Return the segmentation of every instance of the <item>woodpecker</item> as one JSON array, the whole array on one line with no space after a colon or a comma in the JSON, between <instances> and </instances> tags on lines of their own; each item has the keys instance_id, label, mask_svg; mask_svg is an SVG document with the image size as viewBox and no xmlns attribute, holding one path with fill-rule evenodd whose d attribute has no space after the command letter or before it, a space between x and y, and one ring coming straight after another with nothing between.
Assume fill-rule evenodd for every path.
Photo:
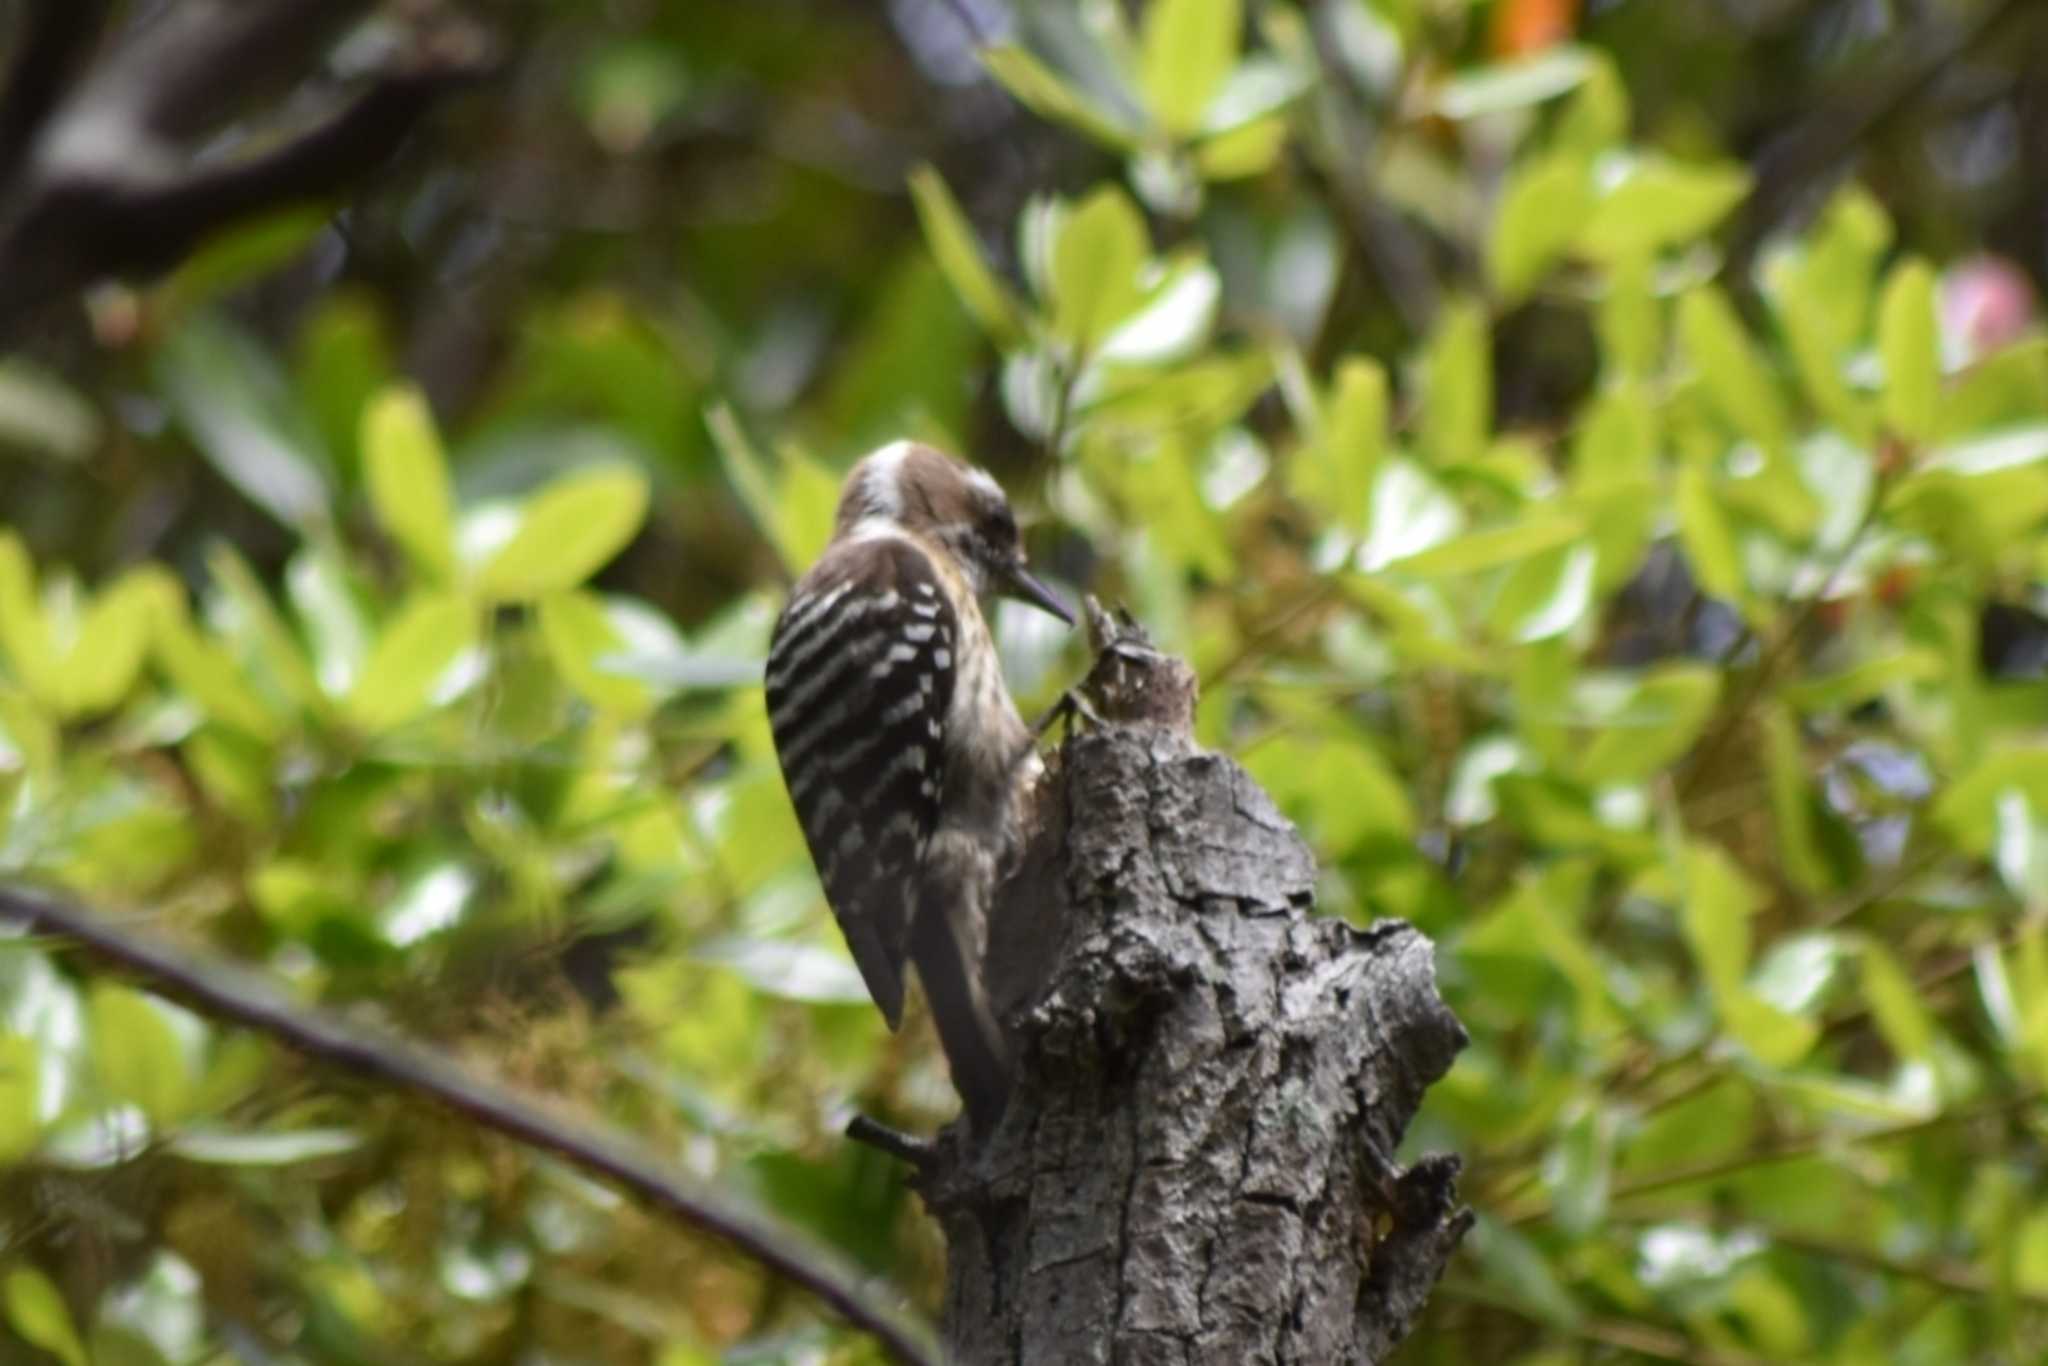
<instances>
[{"instance_id":1,"label":"woodpecker","mask_svg":"<svg viewBox=\"0 0 2048 1366\"><path fill-rule=\"evenodd\" d=\"M1034 740L1005 685L979 599L999 592L1030 603L1072 624L1070 610L1028 570L1017 523L1002 490L990 476L926 445L899 440L861 459L843 483L832 539L818 561L797 583L774 628L764 679L769 720L785 783L826 895L870 994L892 1029L900 1024L906 959L916 964L955 1083L974 1126L984 1131L1000 1117L1009 1093L1008 1051L985 995L982 966L989 910L999 876L1021 840L1019 798L1042 770Z\"/></svg>"}]
</instances>

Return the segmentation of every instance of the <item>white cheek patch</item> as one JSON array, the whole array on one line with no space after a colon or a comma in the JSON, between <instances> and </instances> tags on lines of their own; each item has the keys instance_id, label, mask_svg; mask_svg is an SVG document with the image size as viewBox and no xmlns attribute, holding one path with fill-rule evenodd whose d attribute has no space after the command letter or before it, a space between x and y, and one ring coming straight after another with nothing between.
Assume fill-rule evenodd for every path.
<instances>
[{"instance_id":1,"label":"white cheek patch","mask_svg":"<svg viewBox=\"0 0 2048 1366\"><path fill-rule=\"evenodd\" d=\"M863 460L862 503L874 514L894 521L903 517L905 505L902 490L902 470L905 461L914 448L914 443L907 440L898 440L879 449Z\"/></svg>"}]
</instances>

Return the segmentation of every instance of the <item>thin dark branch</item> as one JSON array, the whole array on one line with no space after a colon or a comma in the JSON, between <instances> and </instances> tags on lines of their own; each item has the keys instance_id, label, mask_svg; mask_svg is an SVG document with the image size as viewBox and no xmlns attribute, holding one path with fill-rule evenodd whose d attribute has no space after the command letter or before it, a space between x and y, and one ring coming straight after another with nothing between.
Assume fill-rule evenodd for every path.
<instances>
[{"instance_id":1,"label":"thin dark branch","mask_svg":"<svg viewBox=\"0 0 2048 1366\"><path fill-rule=\"evenodd\" d=\"M31 130L14 182L0 181L0 341L17 332L37 307L100 278L153 273L176 262L212 233L269 209L338 194L389 157L437 99L494 69L492 45L481 31L452 18L414 25L382 66L322 121L251 153L208 160L179 143L199 120L254 100L282 77L291 77L360 3L355 0L267 0L248 4L200 4L172 13L134 34ZM291 14L306 21L282 36L278 27Z\"/></svg>"},{"instance_id":2,"label":"thin dark branch","mask_svg":"<svg viewBox=\"0 0 2048 1366\"><path fill-rule=\"evenodd\" d=\"M273 206L335 194L388 158L430 105L450 89L475 78L479 72L463 64L387 75L322 124L262 155L195 170L188 178L157 192L144 192L137 207L148 226L135 234L131 256L148 250L152 241L166 260L182 256L200 237L226 223Z\"/></svg>"},{"instance_id":3,"label":"thin dark branch","mask_svg":"<svg viewBox=\"0 0 2048 1366\"><path fill-rule=\"evenodd\" d=\"M886 1126L864 1114L856 1114L847 1124L844 1131L848 1138L875 1148L921 1171L929 1168L936 1159L936 1146L930 1141Z\"/></svg>"},{"instance_id":4,"label":"thin dark branch","mask_svg":"<svg viewBox=\"0 0 2048 1366\"><path fill-rule=\"evenodd\" d=\"M39 932L69 938L209 1017L251 1030L327 1065L437 1102L492 1131L553 1154L611 1181L676 1220L709 1233L820 1299L853 1326L873 1336L896 1361L915 1366L937 1366L919 1333L864 1298L859 1276L805 1237L719 1195L694 1188L650 1158L608 1136L562 1119L502 1087L478 1080L440 1053L288 1001L266 984L227 964L203 962L119 928L103 915L47 893L0 885L0 920L18 921Z\"/></svg>"},{"instance_id":5,"label":"thin dark branch","mask_svg":"<svg viewBox=\"0 0 2048 1366\"><path fill-rule=\"evenodd\" d=\"M1741 1152L1615 1181L1611 1194L1616 1201L1741 1173L1762 1166L1808 1158L1836 1146L1870 1147L1985 1118L2001 1115L2038 1103L2041 1092L2031 1090L1972 1107L1943 1111L1925 1118L1855 1133L1821 1130L1786 1135ZM1547 1199L1501 1216L1505 1222L1522 1226L1548 1217L1553 1207Z\"/></svg>"},{"instance_id":6,"label":"thin dark branch","mask_svg":"<svg viewBox=\"0 0 2048 1366\"><path fill-rule=\"evenodd\" d=\"M33 0L22 20L0 99L0 186L12 179L22 165L40 127L56 105L74 71L103 28L111 0Z\"/></svg>"}]
</instances>

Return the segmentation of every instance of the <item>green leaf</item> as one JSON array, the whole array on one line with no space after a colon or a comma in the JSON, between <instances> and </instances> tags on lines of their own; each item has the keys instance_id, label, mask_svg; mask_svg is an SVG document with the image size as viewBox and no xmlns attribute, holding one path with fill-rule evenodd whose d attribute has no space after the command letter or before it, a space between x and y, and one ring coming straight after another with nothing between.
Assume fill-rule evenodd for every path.
<instances>
[{"instance_id":1,"label":"green leaf","mask_svg":"<svg viewBox=\"0 0 2048 1366\"><path fill-rule=\"evenodd\" d=\"M1942 392L1935 440L1943 442L1966 438L1987 429L2036 421L2048 407L2048 336L2036 335L2011 344L1976 363L1955 378Z\"/></svg>"},{"instance_id":2,"label":"green leaf","mask_svg":"<svg viewBox=\"0 0 2048 1366\"><path fill-rule=\"evenodd\" d=\"M210 234L159 287L158 305L169 315L180 314L280 268L306 250L309 242L330 224L333 214L328 206L297 204L243 220Z\"/></svg>"},{"instance_id":3,"label":"green leaf","mask_svg":"<svg viewBox=\"0 0 2048 1366\"><path fill-rule=\"evenodd\" d=\"M1477 1217L1466 1239L1485 1283L1539 1323L1569 1328L1583 1316L1583 1311L1540 1248L1511 1226L1483 1213Z\"/></svg>"},{"instance_id":4,"label":"green leaf","mask_svg":"<svg viewBox=\"0 0 2048 1366\"><path fill-rule=\"evenodd\" d=\"M1904 684L1934 680L1942 675L1942 659L1934 650L1908 649L1865 660L1840 671L1787 684L1782 690L1783 698L1804 712L1846 711Z\"/></svg>"},{"instance_id":5,"label":"green leaf","mask_svg":"<svg viewBox=\"0 0 2048 1366\"><path fill-rule=\"evenodd\" d=\"M267 352L243 331L219 319L196 315L170 335L156 351L155 381L203 454L227 481L286 526L301 527L328 520L330 496L326 457L316 428Z\"/></svg>"},{"instance_id":6,"label":"green leaf","mask_svg":"<svg viewBox=\"0 0 2048 1366\"><path fill-rule=\"evenodd\" d=\"M642 677L605 670L602 661L623 651L626 643L609 618L603 599L584 589L546 595L539 603L539 626L550 655L569 683L597 706L632 714L644 713L658 698Z\"/></svg>"},{"instance_id":7,"label":"green leaf","mask_svg":"<svg viewBox=\"0 0 2048 1366\"><path fill-rule=\"evenodd\" d=\"M346 1128L322 1128L287 1131L238 1131L214 1128L187 1128L176 1135L166 1144L170 1151L188 1161L211 1165L242 1167L268 1167L285 1166L354 1151L362 1146L363 1135Z\"/></svg>"},{"instance_id":8,"label":"green leaf","mask_svg":"<svg viewBox=\"0 0 2048 1366\"><path fill-rule=\"evenodd\" d=\"M819 1004L865 1005L871 1000L859 972L846 953L819 945L778 939L730 937L701 944L692 955L696 960L730 969L756 989L781 998Z\"/></svg>"},{"instance_id":9,"label":"green leaf","mask_svg":"<svg viewBox=\"0 0 2048 1366\"><path fill-rule=\"evenodd\" d=\"M0 447L17 447L42 453L62 461L84 460L99 445L102 429L96 408L61 378L18 356L0 360Z\"/></svg>"},{"instance_id":10,"label":"green leaf","mask_svg":"<svg viewBox=\"0 0 2048 1366\"><path fill-rule=\"evenodd\" d=\"M1528 558L1516 566L1503 585L1488 618L1499 636L1520 643L1530 643L1563 635L1583 621L1593 606L1599 554L1590 544L1578 543L1560 546Z\"/></svg>"},{"instance_id":11,"label":"green leaf","mask_svg":"<svg viewBox=\"0 0 2048 1366\"><path fill-rule=\"evenodd\" d=\"M1241 0L1153 0L1145 12L1139 59L1139 85L1148 108L1162 129L1182 138L1202 128L1204 110L1238 57L1242 21Z\"/></svg>"},{"instance_id":12,"label":"green leaf","mask_svg":"<svg viewBox=\"0 0 2048 1366\"><path fill-rule=\"evenodd\" d=\"M983 258L976 235L942 176L930 164L920 164L910 173L909 186L925 239L937 264L961 302L999 346L1013 346L1023 335L1021 306L1006 285L999 280Z\"/></svg>"},{"instance_id":13,"label":"green leaf","mask_svg":"<svg viewBox=\"0 0 2048 1366\"><path fill-rule=\"evenodd\" d=\"M176 581L159 566L149 565L130 571L101 592L84 616L58 673L63 711L72 717L111 710L127 697L148 654L152 619L180 599Z\"/></svg>"},{"instance_id":14,"label":"green leaf","mask_svg":"<svg viewBox=\"0 0 2048 1366\"><path fill-rule=\"evenodd\" d=\"M1423 392L1418 434L1423 452L1439 466L1471 460L1483 450L1491 427L1493 402L1491 337L1483 307L1471 300L1459 300L1445 307L1422 359Z\"/></svg>"},{"instance_id":15,"label":"green leaf","mask_svg":"<svg viewBox=\"0 0 2048 1366\"><path fill-rule=\"evenodd\" d=\"M1571 480L1575 493L1600 494L1645 485L1657 470L1660 439L1656 411L1641 385L1626 383L1605 389L1585 408L1572 443Z\"/></svg>"},{"instance_id":16,"label":"green leaf","mask_svg":"<svg viewBox=\"0 0 2048 1366\"><path fill-rule=\"evenodd\" d=\"M174 685L200 706L213 719L261 740L274 740L283 732L283 725L228 654L196 630L181 604L158 615L153 641L153 656Z\"/></svg>"},{"instance_id":17,"label":"green leaf","mask_svg":"<svg viewBox=\"0 0 2048 1366\"><path fill-rule=\"evenodd\" d=\"M1783 256L1768 274L1774 311L1784 332L1802 387L1816 409L1854 443L1866 446L1876 439L1876 422L1862 396L1852 393L1844 376L1844 362L1860 339L1842 320L1855 315L1854 302L1825 298L1823 290L1857 288L1857 282L1839 283L1823 268L1831 264L1811 249L1804 254Z\"/></svg>"},{"instance_id":18,"label":"green leaf","mask_svg":"<svg viewBox=\"0 0 2048 1366\"><path fill-rule=\"evenodd\" d=\"M1343 473L1336 482L1340 497L1345 500L1338 508L1338 515L1354 525L1363 525L1372 476L1383 455L1386 446L1390 407L1388 379L1385 369L1372 358L1352 356L1338 361L1327 403L1319 445L1325 460Z\"/></svg>"},{"instance_id":19,"label":"green leaf","mask_svg":"<svg viewBox=\"0 0 2048 1366\"><path fill-rule=\"evenodd\" d=\"M1679 302L1678 329L1685 350L1715 406L1736 429L1773 455L1787 450L1791 423L1776 383L1753 346L1727 297L1714 285L1703 285L1687 293Z\"/></svg>"},{"instance_id":20,"label":"green leaf","mask_svg":"<svg viewBox=\"0 0 2048 1366\"><path fill-rule=\"evenodd\" d=\"M1112 184L1096 190L1062 218L1052 247L1053 329L1083 355L1136 307L1140 298L1138 276L1148 253L1143 219L1128 197Z\"/></svg>"},{"instance_id":21,"label":"green leaf","mask_svg":"<svg viewBox=\"0 0 2048 1366\"><path fill-rule=\"evenodd\" d=\"M1780 860L1793 885L1812 896L1832 890L1835 879L1819 839L1814 808L1816 796L1808 786L1809 767L1796 723L1782 705L1764 705L1759 711L1772 812L1775 823Z\"/></svg>"},{"instance_id":22,"label":"green leaf","mask_svg":"<svg viewBox=\"0 0 2048 1366\"><path fill-rule=\"evenodd\" d=\"M982 49L980 56L989 73L1026 107L1043 117L1064 124L1105 146L1122 153L1135 149L1136 133L1121 119L1072 86L1025 49L1013 44L998 44Z\"/></svg>"},{"instance_id":23,"label":"green leaf","mask_svg":"<svg viewBox=\"0 0 2048 1366\"><path fill-rule=\"evenodd\" d=\"M0 1033L0 1165L13 1164L34 1150L40 1134L39 1101L42 1089L42 1051L36 1039L21 1034Z\"/></svg>"},{"instance_id":24,"label":"green leaf","mask_svg":"<svg viewBox=\"0 0 2048 1366\"><path fill-rule=\"evenodd\" d=\"M1095 353L1097 361L1132 367L1156 367L1179 361L1198 351L1211 334L1222 285L1213 267L1197 256L1184 254L1167 269L1157 273L1157 282L1143 293L1138 303L1101 342Z\"/></svg>"},{"instance_id":25,"label":"green leaf","mask_svg":"<svg viewBox=\"0 0 2048 1366\"><path fill-rule=\"evenodd\" d=\"M1270 115L1240 125L1206 138L1195 149L1195 166L1204 179L1219 182L1261 175L1272 166L1284 148L1290 132L1288 120L1282 115Z\"/></svg>"},{"instance_id":26,"label":"green leaf","mask_svg":"<svg viewBox=\"0 0 2048 1366\"><path fill-rule=\"evenodd\" d=\"M1992 853L1997 837L1997 807L2002 796L2009 792L2021 795L2034 810L2048 811L2048 749L2038 745L2015 743L1996 749L1956 778L1934 803L1933 817L1967 853L1982 856Z\"/></svg>"},{"instance_id":27,"label":"green leaf","mask_svg":"<svg viewBox=\"0 0 2048 1366\"><path fill-rule=\"evenodd\" d=\"M727 478L781 558L793 578L816 560L831 535L840 489L840 479L795 448L785 448L778 465L772 468L746 437L730 408L720 404L707 413L706 422L714 437Z\"/></svg>"},{"instance_id":28,"label":"green leaf","mask_svg":"<svg viewBox=\"0 0 2048 1366\"><path fill-rule=\"evenodd\" d=\"M55 642L46 623L37 589L34 566L24 545L12 531L0 529L0 646L18 679L36 699L52 707L59 705L67 688Z\"/></svg>"},{"instance_id":29,"label":"green leaf","mask_svg":"<svg viewBox=\"0 0 2048 1366\"><path fill-rule=\"evenodd\" d=\"M248 562L230 545L222 541L207 549L207 567L216 587L239 621L239 633L253 645L255 656L277 691L308 709L318 708L326 699L309 662L306 651Z\"/></svg>"},{"instance_id":30,"label":"green leaf","mask_svg":"<svg viewBox=\"0 0 2048 1366\"><path fill-rule=\"evenodd\" d=\"M96 1070L111 1099L137 1104L157 1129L171 1126L185 1114L195 1078L193 1062L171 1019L170 1006L131 989L102 983L92 988L88 1006Z\"/></svg>"},{"instance_id":31,"label":"green leaf","mask_svg":"<svg viewBox=\"0 0 2048 1366\"><path fill-rule=\"evenodd\" d=\"M360 482L360 430L364 408L389 380L394 370L391 337L378 305L364 287L343 286L326 291L299 331L294 358L295 382L304 404L327 449L356 458L345 467L351 482Z\"/></svg>"},{"instance_id":32,"label":"green leaf","mask_svg":"<svg viewBox=\"0 0 2048 1366\"><path fill-rule=\"evenodd\" d=\"M1761 894L1723 851L1705 841L1692 841L1685 847L1682 921L1686 937L1714 995L1717 1011L1726 1030L1768 1066L1787 1067L1804 1057L1818 1037L1818 1025L1809 1017L1791 1014L1758 998L1744 982L1750 950L1749 921L1761 904Z\"/></svg>"},{"instance_id":33,"label":"green leaf","mask_svg":"<svg viewBox=\"0 0 2048 1366\"><path fill-rule=\"evenodd\" d=\"M1644 780L1678 759L1691 747L1712 712L1719 693L1719 672L1704 665L1670 664L1649 671L1629 689L1615 690L1599 677L1582 678L1574 695L1596 732L1572 760L1572 773L1582 781L1593 785Z\"/></svg>"},{"instance_id":34,"label":"green leaf","mask_svg":"<svg viewBox=\"0 0 2048 1366\"><path fill-rule=\"evenodd\" d=\"M1873 939L1861 945L1861 979L1863 991L1879 1029L1896 1055L1904 1062L1921 1062L1931 1059L1936 1033L1934 1021L1921 998L1921 993L1889 949Z\"/></svg>"},{"instance_id":35,"label":"green leaf","mask_svg":"<svg viewBox=\"0 0 2048 1366\"><path fill-rule=\"evenodd\" d=\"M1648 380L1659 367L1663 345L1661 307L1653 288L1648 257L1638 255L1617 262L1608 273L1605 292L1600 297L1597 322L1602 355L1610 373L1637 380Z\"/></svg>"},{"instance_id":36,"label":"green leaf","mask_svg":"<svg viewBox=\"0 0 2048 1366\"><path fill-rule=\"evenodd\" d=\"M527 500L519 510L516 530L476 571L474 586L484 596L501 600L525 599L583 583L630 542L645 518L649 494L646 478L636 469L615 465L594 467L559 477Z\"/></svg>"},{"instance_id":37,"label":"green leaf","mask_svg":"<svg viewBox=\"0 0 2048 1366\"><path fill-rule=\"evenodd\" d=\"M1488 274L1504 304L1523 298L1564 254L1580 231L1593 197L1589 168L1578 156L1551 156L1521 162L1512 168L1503 187L1486 250Z\"/></svg>"},{"instance_id":38,"label":"green leaf","mask_svg":"<svg viewBox=\"0 0 2048 1366\"><path fill-rule=\"evenodd\" d=\"M1464 71L1439 85L1434 98L1435 110L1445 118L1459 120L1526 108L1553 99L1578 87L1595 65L1589 50L1567 45L1557 45L1534 57Z\"/></svg>"},{"instance_id":39,"label":"green leaf","mask_svg":"<svg viewBox=\"0 0 2048 1366\"><path fill-rule=\"evenodd\" d=\"M1541 1164L1543 1184L1552 1197L1553 1216L1561 1229L1578 1238L1598 1232L1607 1211L1611 1182L1614 1141L1614 1127L1611 1115L1599 1105L1587 1105L1560 1133Z\"/></svg>"},{"instance_id":40,"label":"green leaf","mask_svg":"<svg viewBox=\"0 0 2048 1366\"><path fill-rule=\"evenodd\" d=\"M1466 523L1463 508L1432 474L1410 460L1396 458L1381 463L1373 482L1368 536L1359 553L1360 567L1373 572L1438 545L1457 535Z\"/></svg>"},{"instance_id":41,"label":"green leaf","mask_svg":"<svg viewBox=\"0 0 2048 1366\"><path fill-rule=\"evenodd\" d=\"M1742 201L1752 184L1747 170L1733 163L1690 165L1654 155L1619 157L1596 168L1595 180L1602 190L1576 238L1578 248L1590 255L1607 260L1640 259L1663 248L1688 245L1705 235Z\"/></svg>"},{"instance_id":42,"label":"green leaf","mask_svg":"<svg viewBox=\"0 0 2048 1366\"><path fill-rule=\"evenodd\" d=\"M94 1366L173 1366L171 1361L141 1329L103 1320L93 1324L89 1345L90 1359Z\"/></svg>"},{"instance_id":43,"label":"green leaf","mask_svg":"<svg viewBox=\"0 0 2048 1366\"><path fill-rule=\"evenodd\" d=\"M1355 535L1363 531L1368 523L1372 481L1385 449L1389 402L1387 373L1371 358L1351 356L1338 360L1329 393L1320 397L1309 393L1303 423L1312 433L1312 439L1296 452L1287 470L1290 492L1307 507ZM1288 372L1300 378L1305 389L1309 383L1297 368Z\"/></svg>"},{"instance_id":44,"label":"green leaf","mask_svg":"<svg viewBox=\"0 0 2048 1366\"><path fill-rule=\"evenodd\" d=\"M364 411L360 442L371 501L380 523L427 577L441 582L454 571L454 500L433 416L423 393L413 385L391 386L373 398Z\"/></svg>"},{"instance_id":45,"label":"green leaf","mask_svg":"<svg viewBox=\"0 0 2048 1366\"><path fill-rule=\"evenodd\" d=\"M1244 762L1285 814L1296 822L1325 859L1343 859L1377 838L1410 838L1416 817L1400 781L1368 739L1341 726L1319 733L1293 733L1276 736L1246 752Z\"/></svg>"},{"instance_id":46,"label":"green leaf","mask_svg":"<svg viewBox=\"0 0 2048 1366\"><path fill-rule=\"evenodd\" d=\"M1586 533L1584 520L1572 511L1554 507L1535 509L1514 522L1462 534L1402 561L1403 571L1425 576L1462 574L1514 563L1573 542Z\"/></svg>"},{"instance_id":47,"label":"green leaf","mask_svg":"<svg viewBox=\"0 0 2048 1366\"><path fill-rule=\"evenodd\" d=\"M8 1271L4 1285L4 1299L8 1318L23 1340L58 1357L68 1366L90 1366L89 1360L64 1301L56 1286L39 1271L25 1264L18 1264Z\"/></svg>"},{"instance_id":48,"label":"green leaf","mask_svg":"<svg viewBox=\"0 0 2048 1366\"><path fill-rule=\"evenodd\" d=\"M346 700L345 711L352 723L367 733L378 734L403 724L442 699L436 694L478 639L478 607L459 593L428 593L414 598L384 627Z\"/></svg>"},{"instance_id":49,"label":"green leaf","mask_svg":"<svg viewBox=\"0 0 2048 1366\"><path fill-rule=\"evenodd\" d=\"M1879 347L1885 370L1883 404L1886 420L1901 437L1918 443L1932 438L1940 391L1940 363L1933 273L1925 262L1912 258L1895 267L1886 283L1879 309Z\"/></svg>"},{"instance_id":50,"label":"green leaf","mask_svg":"<svg viewBox=\"0 0 2048 1366\"><path fill-rule=\"evenodd\" d=\"M1690 464L1679 471L1676 493L1676 507L1681 542L1695 577L1708 595L1739 604L1747 599L1739 552L1731 525L1707 473Z\"/></svg>"},{"instance_id":51,"label":"green leaf","mask_svg":"<svg viewBox=\"0 0 2048 1366\"><path fill-rule=\"evenodd\" d=\"M1591 62L1583 83L1557 117L1551 139L1552 149L1584 157L1606 152L1629 135L1630 105L1627 87L1609 54L1599 49L1587 49Z\"/></svg>"}]
</instances>

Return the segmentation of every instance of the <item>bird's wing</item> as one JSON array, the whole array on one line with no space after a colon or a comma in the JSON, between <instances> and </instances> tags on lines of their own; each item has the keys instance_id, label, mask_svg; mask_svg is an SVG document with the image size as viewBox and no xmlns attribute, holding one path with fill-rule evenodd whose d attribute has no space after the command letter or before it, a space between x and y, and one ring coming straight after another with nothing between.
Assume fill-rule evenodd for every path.
<instances>
[{"instance_id":1,"label":"bird's wing","mask_svg":"<svg viewBox=\"0 0 2048 1366\"><path fill-rule=\"evenodd\" d=\"M927 555L912 543L889 536L837 545L800 582L775 627L765 678L769 718L785 781L827 897L871 995L893 1029L901 1020L905 956L921 861L938 819L943 782L944 724L955 684L956 613Z\"/></svg>"}]
</instances>

